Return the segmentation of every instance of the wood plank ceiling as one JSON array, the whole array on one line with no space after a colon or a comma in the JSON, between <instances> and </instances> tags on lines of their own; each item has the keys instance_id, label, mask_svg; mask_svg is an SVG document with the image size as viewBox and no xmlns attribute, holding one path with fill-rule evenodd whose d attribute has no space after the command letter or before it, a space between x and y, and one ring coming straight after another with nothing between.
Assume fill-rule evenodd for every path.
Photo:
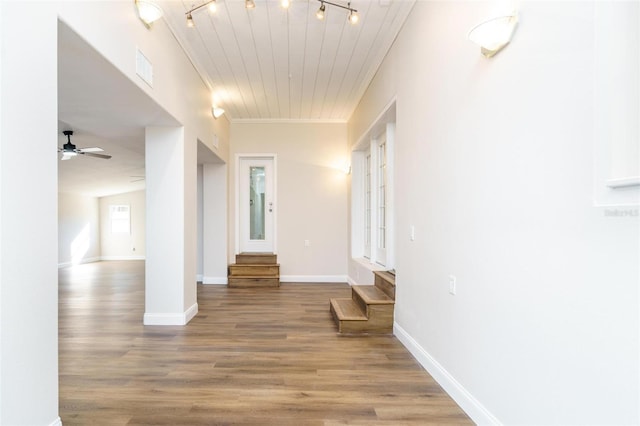
<instances>
[{"instance_id":1,"label":"wood plank ceiling","mask_svg":"<svg viewBox=\"0 0 640 426\"><path fill-rule=\"evenodd\" d=\"M203 0L167 1L157 1L163 10L165 19L211 90L216 103L224 109L230 120L305 120L344 121L348 120L381 63L412 8L415 0L353 0L350 7L358 10L359 22L354 25L348 23L348 10L326 4L325 20L320 20L315 16L320 4L320 0L292 0L289 9L282 8L279 0L255 0L255 9L246 9L244 0L217 0L217 12L211 13L207 5L192 13L194 27L190 28L186 26L186 12L207 2ZM347 2L335 2L347 6Z\"/></svg>"}]
</instances>

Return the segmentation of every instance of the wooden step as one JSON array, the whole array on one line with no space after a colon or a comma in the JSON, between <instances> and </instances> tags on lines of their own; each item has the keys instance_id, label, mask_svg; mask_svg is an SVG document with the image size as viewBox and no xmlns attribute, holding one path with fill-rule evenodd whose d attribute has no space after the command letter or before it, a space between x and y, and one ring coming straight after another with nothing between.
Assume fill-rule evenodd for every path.
<instances>
[{"instance_id":1,"label":"wooden step","mask_svg":"<svg viewBox=\"0 0 640 426\"><path fill-rule=\"evenodd\" d=\"M277 264L277 255L272 253L241 253L236 255L236 264Z\"/></svg>"},{"instance_id":2,"label":"wooden step","mask_svg":"<svg viewBox=\"0 0 640 426\"><path fill-rule=\"evenodd\" d=\"M279 277L276 278L272 277L239 276L238 276L228 276L228 287L233 288L244 288L267 287L279 287L280 285Z\"/></svg>"},{"instance_id":3,"label":"wooden step","mask_svg":"<svg viewBox=\"0 0 640 426\"><path fill-rule=\"evenodd\" d=\"M228 266L228 273L229 277L239 276L258 277L263 277L274 278L279 277L279 264L233 264Z\"/></svg>"},{"instance_id":4,"label":"wooden step","mask_svg":"<svg viewBox=\"0 0 640 426\"><path fill-rule=\"evenodd\" d=\"M330 304L330 310L338 326L339 333L346 334L389 334L393 332L393 305L368 305L367 309L370 315L369 316L361 310L361 306L353 298L349 299L331 299Z\"/></svg>"},{"instance_id":5,"label":"wooden step","mask_svg":"<svg viewBox=\"0 0 640 426\"><path fill-rule=\"evenodd\" d=\"M393 274L388 271L374 271L375 280L374 282L375 286L384 292L388 296L395 301L395 274Z\"/></svg>"},{"instance_id":6,"label":"wooden step","mask_svg":"<svg viewBox=\"0 0 640 426\"><path fill-rule=\"evenodd\" d=\"M372 304L387 305L392 305L396 302L379 288L373 285L353 285L352 288L352 294L358 296L365 304L374 305Z\"/></svg>"},{"instance_id":7,"label":"wooden step","mask_svg":"<svg viewBox=\"0 0 640 426\"><path fill-rule=\"evenodd\" d=\"M363 327L367 322L367 316L360 310L358 305L352 299L342 298L335 298L330 300L330 311L338 326L338 331L341 333L356 333L361 331Z\"/></svg>"}]
</instances>

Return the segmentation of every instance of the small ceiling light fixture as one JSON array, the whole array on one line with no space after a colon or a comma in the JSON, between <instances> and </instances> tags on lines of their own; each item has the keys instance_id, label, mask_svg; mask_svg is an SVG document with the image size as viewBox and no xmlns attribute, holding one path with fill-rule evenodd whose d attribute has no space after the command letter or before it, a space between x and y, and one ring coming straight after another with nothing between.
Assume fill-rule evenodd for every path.
<instances>
[{"instance_id":1,"label":"small ceiling light fixture","mask_svg":"<svg viewBox=\"0 0 640 426\"><path fill-rule=\"evenodd\" d=\"M357 13L357 11L351 10L348 16L348 21L353 25L357 24L359 17ZM350 6L350 3L349 4Z\"/></svg>"},{"instance_id":2,"label":"small ceiling light fixture","mask_svg":"<svg viewBox=\"0 0 640 426\"><path fill-rule=\"evenodd\" d=\"M316 17L320 20L323 20L325 15L325 4L327 4L340 8L344 9L349 11L348 20L351 24L356 24L359 18L356 9L352 8L350 1L346 6L325 0L317 0L321 3L320 7L316 13Z\"/></svg>"},{"instance_id":3,"label":"small ceiling light fixture","mask_svg":"<svg viewBox=\"0 0 640 426\"><path fill-rule=\"evenodd\" d=\"M316 13L316 17L320 20L323 20L325 15L325 11L326 7L325 8L324 2L321 2L321 6L320 7Z\"/></svg>"},{"instance_id":4,"label":"small ceiling light fixture","mask_svg":"<svg viewBox=\"0 0 640 426\"><path fill-rule=\"evenodd\" d=\"M135 0L135 4L137 9L139 18L144 22L147 27L150 27L151 24L163 16L163 11L158 5L151 1L147 0Z\"/></svg>"},{"instance_id":5,"label":"small ceiling light fixture","mask_svg":"<svg viewBox=\"0 0 640 426\"><path fill-rule=\"evenodd\" d=\"M212 13L216 13L217 9L217 5L216 0L208 0L198 6L192 8L185 13L186 16L187 26L191 28L195 27L195 24L193 20L192 13L206 6L208 6L209 11Z\"/></svg>"},{"instance_id":6,"label":"small ceiling light fixture","mask_svg":"<svg viewBox=\"0 0 640 426\"><path fill-rule=\"evenodd\" d=\"M291 3L291 1L289 0L281 0L281 2L280 3L282 8L287 9L288 9Z\"/></svg>"},{"instance_id":7,"label":"small ceiling light fixture","mask_svg":"<svg viewBox=\"0 0 640 426\"><path fill-rule=\"evenodd\" d=\"M518 22L518 15L514 12L512 14L496 17L483 22L477 25L468 32L468 39L481 47L481 52L485 57L489 58L493 56L505 47L510 42Z\"/></svg>"},{"instance_id":8,"label":"small ceiling light fixture","mask_svg":"<svg viewBox=\"0 0 640 426\"><path fill-rule=\"evenodd\" d=\"M215 119L216 119L223 115L225 111L223 108L212 106L212 114Z\"/></svg>"},{"instance_id":9,"label":"small ceiling light fixture","mask_svg":"<svg viewBox=\"0 0 640 426\"><path fill-rule=\"evenodd\" d=\"M248 9L253 9L255 8L255 4L254 0L245 0L245 8Z\"/></svg>"}]
</instances>

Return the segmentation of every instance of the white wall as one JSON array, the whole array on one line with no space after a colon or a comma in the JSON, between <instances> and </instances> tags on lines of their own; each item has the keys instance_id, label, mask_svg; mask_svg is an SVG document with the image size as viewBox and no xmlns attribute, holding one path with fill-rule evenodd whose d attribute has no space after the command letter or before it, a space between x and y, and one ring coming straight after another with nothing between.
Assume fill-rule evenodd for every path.
<instances>
[{"instance_id":1,"label":"white wall","mask_svg":"<svg viewBox=\"0 0 640 426\"><path fill-rule=\"evenodd\" d=\"M3 154L0 158L0 360L0 423L15 425L49 425L58 423L57 306L57 157L50 152L57 143L57 44L58 20L63 21L184 126L186 145L184 149L185 172L183 182L187 193L178 202L187 214L182 231L185 242L180 300L184 302L181 308L195 302L196 240L196 149L197 139L211 147L214 133L224 133L228 127L226 120L212 120L210 112L210 90L204 85L163 21L156 22L151 30L147 30L137 18L133 1L69 2L64 1L28 2L7 0L0 2L0 39L2 44L0 149ZM154 65L154 88L150 88L135 75L135 48L139 46ZM228 147L226 138L215 151L225 157ZM29 16L28 21L16 20L15 16Z\"/></svg>"},{"instance_id":2,"label":"white wall","mask_svg":"<svg viewBox=\"0 0 640 426\"><path fill-rule=\"evenodd\" d=\"M282 281L342 281L346 280L347 266L347 177L343 169L348 159L347 150L347 125L340 123L282 123L234 122L231 126L231 154L229 188L230 199L229 206L230 262L235 249L235 154L273 153L277 155L277 250ZM304 240L309 240L309 246L305 247Z\"/></svg>"},{"instance_id":3,"label":"white wall","mask_svg":"<svg viewBox=\"0 0 640 426\"><path fill-rule=\"evenodd\" d=\"M145 191L137 191L128 193L99 198L100 214L101 244L101 260L107 260L144 259L145 253L145 224ZM131 234L111 234L110 211L110 205L130 205Z\"/></svg>"},{"instance_id":4,"label":"white wall","mask_svg":"<svg viewBox=\"0 0 640 426\"><path fill-rule=\"evenodd\" d=\"M639 359L639 219L637 206L608 207L629 214L617 217L594 205L594 121L602 118L594 114L594 72L598 58L594 53L594 3L570 2L519 2L520 24L511 45L490 60L481 56L478 47L466 40L466 32L490 13L495 2L418 2L392 49L350 121L350 140L353 144L392 98L397 95L396 160L396 263L397 277L396 334L478 423L499 422L509 424L639 424ZM448 275L457 276L457 296L449 295ZM638 7L632 2L602 2L610 7ZM415 226L416 240L409 241L409 226ZM637 93L627 92L638 103Z\"/></svg>"},{"instance_id":5,"label":"white wall","mask_svg":"<svg viewBox=\"0 0 640 426\"><path fill-rule=\"evenodd\" d=\"M99 200L94 197L88 197L65 193L58 193L58 265L62 266L99 260L101 253L100 223Z\"/></svg>"},{"instance_id":6,"label":"white wall","mask_svg":"<svg viewBox=\"0 0 640 426\"><path fill-rule=\"evenodd\" d=\"M209 163L202 166L203 172L202 186L203 198L203 213L201 233L203 239L202 252L203 263L202 280L203 284L227 284L227 267L228 263L227 248L228 229L227 214L228 185L227 176L227 164Z\"/></svg>"},{"instance_id":7,"label":"white wall","mask_svg":"<svg viewBox=\"0 0 640 426\"><path fill-rule=\"evenodd\" d=\"M58 422L57 267L58 260L57 189L57 157L54 150L58 130L57 115L56 40L57 24L55 7L48 3L37 5L3 1L0 5L1 81L0 112L0 297L0 425L51 425ZM14 17L29 14L29 24L38 31L25 31L24 23Z\"/></svg>"}]
</instances>

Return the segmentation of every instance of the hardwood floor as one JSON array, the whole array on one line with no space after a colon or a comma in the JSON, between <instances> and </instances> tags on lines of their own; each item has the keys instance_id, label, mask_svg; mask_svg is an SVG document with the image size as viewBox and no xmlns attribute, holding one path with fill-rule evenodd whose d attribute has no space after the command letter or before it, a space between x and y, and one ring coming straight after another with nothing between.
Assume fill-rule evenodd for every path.
<instances>
[{"instance_id":1,"label":"hardwood floor","mask_svg":"<svg viewBox=\"0 0 640 426\"><path fill-rule=\"evenodd\" d=\"M237 289L220 286L198 286L199 314L186 326L143 326L144 296L144 263L140 261L88 263L59 271L59 326L60 416L64 425L386 425L471 424L470 420L393 336L339 336L329 311L329 298L337 296L349 297L350 290L347 284L284 284L279 288Z\"/></svg>"}]
</instances>

